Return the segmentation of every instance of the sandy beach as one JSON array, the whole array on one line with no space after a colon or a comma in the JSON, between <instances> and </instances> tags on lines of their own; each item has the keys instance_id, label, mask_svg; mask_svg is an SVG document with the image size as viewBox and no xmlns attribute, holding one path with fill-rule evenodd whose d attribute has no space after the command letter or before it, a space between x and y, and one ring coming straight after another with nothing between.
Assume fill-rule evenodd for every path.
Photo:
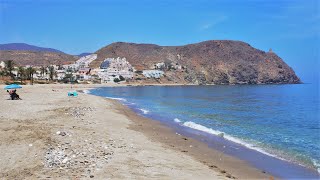
<instances>
[{"instance_id":1,"label":"sandy beach","mask_svg":"<svg viewBox=\"0 0 320 180\"><path fill-rule=\"evenodd\" d=\"M210 148L205 144L190 138L184 137L158 122L139 116L116 101L82 93L77 97L68 97L67 92L71 90L71 85L41 85L25 86L17 91L23 100L7 100L10 95L0 85L0 110L0 179L87 179L91 178L100 179L267 179L272 176L249 165L245 162ZM83 90L98 87L94 85L75 85L72 90Z\"/></svg>"}]
</instances>

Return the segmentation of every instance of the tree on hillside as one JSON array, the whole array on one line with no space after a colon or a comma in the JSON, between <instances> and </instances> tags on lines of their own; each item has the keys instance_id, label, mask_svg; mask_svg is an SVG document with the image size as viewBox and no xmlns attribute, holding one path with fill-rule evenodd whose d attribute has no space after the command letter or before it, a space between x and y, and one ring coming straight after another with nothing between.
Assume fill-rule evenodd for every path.
<instances>
[{"instance_id":1,"label":"tree on hillside","mask_svg":"<svg viewBox=\"0 0 320 180\"><path fill-rule=\"evenodd\" d=\"M52 81L55 76L57 76L57 74L53 66L49 66L49 77L51 81Z\"/></svg>"},{"instance_id":2,"label":"tree on hillside","mask_svg":"<svg viewBox=\"0 0 320 180\"><path fill-rule=\"evenodd\" d=\"M14 68L14 64L13 60L9 60L5 62L5 68L7 75L8 75L13 79L14 76L12 72Z\"/></svg>"},{"instance_id":3,"label":"tree on hillside","mask_svg":"<svg viewBox=\"0 0 320 180\"><path fill-rule=\"evenodd\" d=\"M17 69L18 73L18 75L20 79L22 85L23 81L23 80L25 76L25 72L26 74L24 67L20 67L22 66L18 67L18 71Z\"/></svg>"}]
</instances>

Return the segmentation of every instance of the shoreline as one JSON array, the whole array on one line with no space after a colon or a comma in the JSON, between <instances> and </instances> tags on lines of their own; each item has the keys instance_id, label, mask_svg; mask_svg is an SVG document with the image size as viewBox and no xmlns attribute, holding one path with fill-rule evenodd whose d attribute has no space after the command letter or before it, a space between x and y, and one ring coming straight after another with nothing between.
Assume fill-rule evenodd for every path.
<instances>
[{"instance_id":1,"label":"shoreline","mask_svg":"<svg viewBox=\"0 0 320 180\"><path fill-rule=\"evenodd\" d=\"M120 107L130 119L136 119L136 121L142 121L146 124L150 123L153 125L147 125L151 130L154 126L160 129L156 134L170 134L171 140L154 137L151 138L154 140L166 144L167 147L175 149L191 149L187 146L179 146L175 147L173 142L177 142L179 138L173 137L178 135L189 140L194 140L201 144L196 147L201 147L196 151L202 152L204 148L212 150L211 154L224 153L224 155L229 156L237 160L244 161L241 165L249 166L258 171L270 177L291 178L319 178L320 176L316 169L304 166L278 157L274 155L267 154L255 149L250 148L238 143L222 138L223 140L219 139L219 136L210 134L209 136L204 132L194 132L200 130L192 129L192 130L187 127L181 127L181 125L174 125L174 123L169 123L158 119L154 119L154 117L149 117L140 112L136 109L121 103L122 102L111 98L112 101L117 101L120 105L125 107ZM190 153L189 150L182 150L180 151L191 155L205 164L208 164L201 155L201 153ZM218 145L226 147L230 149L225 149L218 147L214 141L223 141ZM154 135L145 129L141 131L149 136L153 136ZM216 159L209 159L216 164L221 163ZM283 168L285 167L290 168L285 170L279 170L276 168ZM236 147L241 150L234 150L234 147ZM244 175L240 173L240 178ZM170 130L162 130L167 128ZM193 131L191 133L187 131ZM235 164L233 162L229 164ZM233 171L232 167L230 171ZM211 140L206 140L207 138ZM217 167L222 167L221 165Z\"/></svg>"},{"instance_id":2,"label":"shoreline","mask_svg":"<svg viewBox=\"0 0 320 180\"><path fill-rule=\"evenodd\" d=\"M226 177L233 179L261 179L278 178L264 171L260 170L256 168L244 161L237 158L224 153L218 150L211 148L205 143L188 136L182 135L176 132L173 128L166 125L156 120L141 116L128 107L122 104L116 100L108 99L116 105L116 109L121 113L125 115L135 123L130 125L130 129L140 132L144 134L153 141L162 143L164 147L172 149L179 152L184 153L194 158L205 165L214 170L226 175Z\"/></svg>"}]
</instances>

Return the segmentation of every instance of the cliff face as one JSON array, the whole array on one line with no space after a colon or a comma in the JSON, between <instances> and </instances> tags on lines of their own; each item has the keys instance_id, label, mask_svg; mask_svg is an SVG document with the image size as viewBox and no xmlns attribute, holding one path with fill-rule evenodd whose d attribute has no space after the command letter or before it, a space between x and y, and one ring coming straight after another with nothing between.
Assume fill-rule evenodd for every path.
<instances>
[{"instance_id":1,"label":"cliff face","mask_svg":"<svg viewBox=\"0 0 320 180\"><path fill-rule=\"evenodd\" d=\"M5 50L5 51L1 50L0 53L0 61L2 61L13 60L15 64L19 65L23 65L44 66L55 64L56 65L67 63L71 63L75 62L78 58L77 56L74 56L62 53L53 52L35 51L25 51L15 50L9 51Z\"/></svg>"},{"instance_id":2,"label":"cliff face","mask_svg":"<svg viewBox=\"0 0 320 180\"><path fill-rule=\"evenodd\" d=\"M93 67L98 67L105 58L126 57L129 62L138 70L155 68L155 64L164 62L165 64L170 66L170 68L165 67L166 76L160 80L163 82L188 83L201 84L259 84L264 83L268 84L279 83L300 83L300 79L296 75L294 71L279 57L274 52L266 52L253 48L249 44L239 41L215 40L213 41L207 41L199 43L182 46L161 46L150 44L144 44L124 43L120 42L111 44L97 51L98 57L92 64ZM172 66L180 67L178 69Z\"/></svg>"}]
</instances>

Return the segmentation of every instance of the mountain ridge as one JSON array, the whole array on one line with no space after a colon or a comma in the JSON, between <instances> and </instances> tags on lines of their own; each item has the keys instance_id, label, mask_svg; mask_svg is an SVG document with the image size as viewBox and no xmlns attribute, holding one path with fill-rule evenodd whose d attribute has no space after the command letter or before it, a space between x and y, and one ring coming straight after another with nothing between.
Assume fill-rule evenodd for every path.
<instances>
[{"instance_id":1,"label":"mountain ridge","mask_svg":"<svg viewBox=\"0 0 320 180\"><path fill-rule=\"evenodd\" d=\"M223 40L210 40L181 46L161 46L154 44L143 44L120 42L115 42L102 48L95 52L99 57L92 63L91 67L98 67L105 58L126 57L129 62L138 70L149 69L154 69L155 64L165 62L179 65L186 68L182 71L177 71L171 70L166 72L167 75L166 80L170 82L177 83L210 84L267 84L290 83L302 83L296 75L294 71L278 56L273 52L267 52L254 48L249 44L241 41Z\"/></svg>"},{"instance_id":2,"label":"mountain ridge","mask_svg":"<svg viewBox=\"0 0 320 180\"><path fill-rule=\"evenodd\" d=\"M14 61L16 65L25 66L25 65L42 66L46 66L54 64L59 65L63 64L67 64L75 62L78 58L78 56L70 55L62 51L52 48L41 47L24 43L8 43L6 44L0 44L0 61L14 60L12 61Z\"/></svg>"},{"instance_id":3,"label":"mountain ridge","mask_svg":"<svg viewBox=\"0 0 320 180\"><path fill-rule=\"evenodd\" d=\"M41 47L24 43L8 43L6 44L0 44L0 50L3 51L9 51L16 50L25 51L48 52L52 52L68 54L59 50L52 48Z\"/></svg>"},{"instance_id":4,"label":"mountain ridge","mask_svg":"<svg viewBox=\"0 0 320 180\"><path fill-rule=\"evenodd\" d=\"M35 66L40 66L57 65L70 64L75 62L78 58L77 56L67 55L69 54L55 52L41 51L34 51L14 50L0 50L0 61L4 61L13 60L15 64L15 65L22 66L30 65Z\"/></svg>"},{"instance_id":5,"label":"mountain ridge","mask_svg":"<svg viewBox=\"0 0 320 180\"><path fill-rule=\"evenodd\" d=\"M201 84L271 84L294 83L302 83L295 73L278 55L271 51L267 52L257 49L245 42L228 40L209 40L201 42L179 46L162 46L154 44L140 43L115 42L101 48L95 52L98 58L89 65L93 68L98 68L105 58L110 58L125 57L132 66L138 71L150 69L154 69L159 62L165 64L165 76L158 80L150 80L162 83ZM44 65L73 63L80 57L67 54L61 51L50 48L43 48L31 45L27 45L30 50L2 50L0 44L0 61L13 60L19 65ZM25 44L23 43L11 44L11 48L16 47L15 44ZM135 77L132 81L139 81L140 78ZM47 51L52 49L54 52ZM81 55L88 55L86 53Z\"/></svg>"}]
</instances>

